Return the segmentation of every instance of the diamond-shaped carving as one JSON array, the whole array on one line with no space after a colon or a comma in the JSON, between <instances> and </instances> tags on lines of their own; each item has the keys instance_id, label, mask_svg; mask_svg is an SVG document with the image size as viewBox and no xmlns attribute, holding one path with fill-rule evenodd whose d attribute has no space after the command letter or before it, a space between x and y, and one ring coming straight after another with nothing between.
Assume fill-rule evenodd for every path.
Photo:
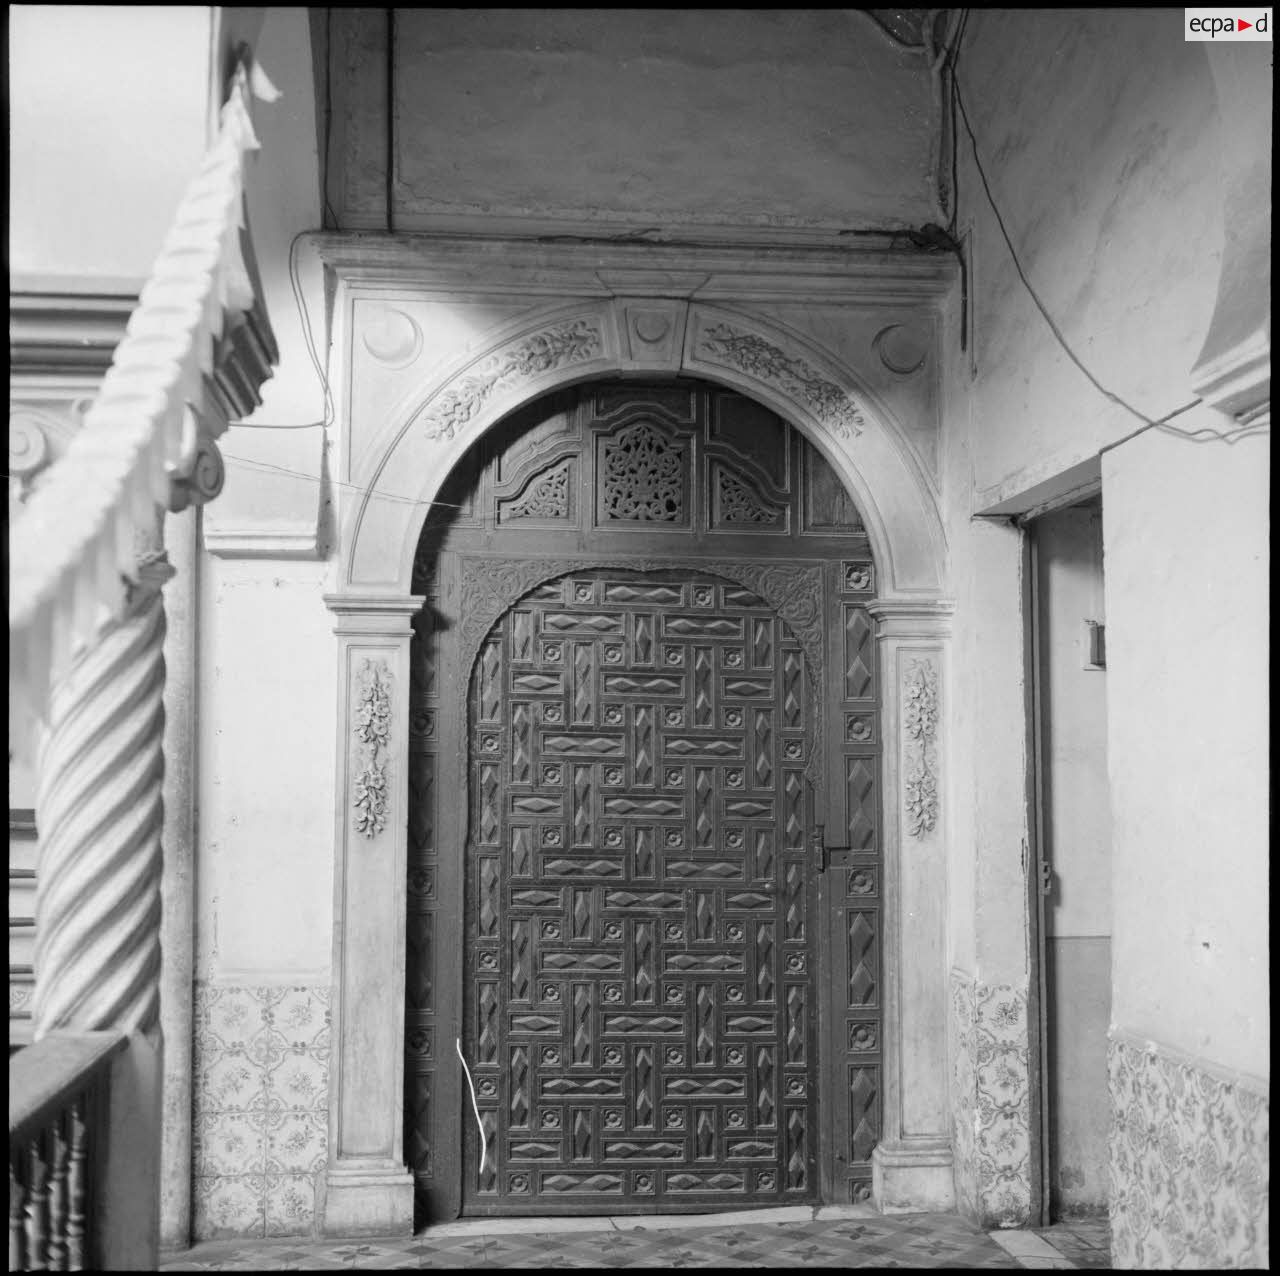
<instances>
[{"instance_id":1,"label":"diamond-shaped carving","mask_svg":"<svg viewBox=\"0 0 1280 1276\"><path fill-rule=\"evenodd\" d=\"M529 1071L528 1049L523 1046L514 1046L511 1051L510 1080L510 1122L513 1127L519 1128L528 1126L530 1110Z\"/></svg>"},{"instance_id":2,"label":"diamond-shaped carving","mask_svg":"<svg viewBox=\"0 0 1280 1276\"><path fill-rule=\"evenodd\" d=\"M868 698L872 693L874 677L873 673L874 647L872 622L866 611L861 608L845 607L845 614L845 696L850 699Z\"/></svg>"},{"instance_id":3,"label":"diamond-shaped carving","mask_svg":"<svg viewBox=\"0 0 1280 1276\"><path fill-rule=\"evenodd\" d=\"M653 784L654 749L653 726L653 709L648 706L638 706L635 711L633 763L635 782L638 786L648 786Z\"/></svg>"},{"instance_id":4,"label":"diamond-shaped carving","mask_svg":"<svg viewBox=\"0 0 1280 1276\"><path fill-rule=\"evenodd\" d=\"M694 835L695 845L699 847L709 847L712 843L712 834L714 830L713 807L714 786L713 781L713 772L708 768L695 768L695 808Z\"/></svg>"},{"instance_id":5,"label":"diamond-shaped carving","mask_svg":"<svg viewBox=\"0 0 1280 1276\"><path fill-rule=\"evenodd\" d=\"M511 930L511 997L513 1001L528 1001L531 983L530 922L523 920L512 921Z\"/></svg>"},{"instance_id":6,"label":"diamond-shaped carving","mask_svg":"<svg viewBox=\"0 0 1280 1276\"><path fill-rule=\"evenodd\" d=\"M693 669L694 673L694 689L693 722L695 726L709 726L713 724L712 684L712 654L710 648L698 647L694 651Z\"/></svg>"},{"instance_id":7,"label":"diamond-shaped carving","mask_svg":"<svg viewBox=\"0 0 1280 1276\"><path fill-rule=\"evenodd\" d=\"M788 1151L786 1185L788 1189L804 1189L807 1173L806 1154L806 1128L804 1110L797 1108L789 1109L787 1120L787 1147Z\"/></svg>"},{"instance_id":8,"label":"diamond-shaped carving","mask_svg":"<svg viewBox=\"0 0 1280 1276\"><path fill-rule=\"evenodd\" d=\"M876 939L875 914L868 911L854 911L848 915L848 1004L851 1008L868 1006L876 1004L877 985L876 968Z\"/></svg>"}]
</instances>

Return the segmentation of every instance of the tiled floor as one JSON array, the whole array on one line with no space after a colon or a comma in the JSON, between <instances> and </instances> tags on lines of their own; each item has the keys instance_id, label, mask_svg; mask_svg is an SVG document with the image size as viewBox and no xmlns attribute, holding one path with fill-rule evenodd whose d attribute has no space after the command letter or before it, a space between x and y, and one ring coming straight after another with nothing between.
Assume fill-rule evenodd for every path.
<instances>
[{"instance_id":1,"label":"tiled floor","mask_svg":"<svg viewBox=\"0 0 1280 1276\"><path fill-rule=\"evenodd\" d=\"M1020 1233L1034 1253L1024 1258L1019 1246L1004 1246L959 1216L933 1214L882 1216L864 1205L807 1210L764 1211L752 1214L653 1218L530 1220L470 1220L437 1228L405 1240L211 1242L166 1259L161 1271L521 1268L818 1267L1015 1268L1035 1266L1073 1267L1074 1261L1054 1253L1031 1233ZM1086 1257L1106 1252L1072 1232L1070 1239ZM1045 1233L1056 1246L1058 1228Z\"/></svg>"},{"instance_id":2,"label":"tiled floor","mask_svg":"<svg viewBox=\"0 0 1280 1276\"><path fill-rule=\"evenodd\" d=\"M1044 1229L1037 1229L1038 1234L1081 1269L1107 1269L1111 1268L1109 1219L1105 1215L1064 1220Z\"/></svg>"}]
</instances>

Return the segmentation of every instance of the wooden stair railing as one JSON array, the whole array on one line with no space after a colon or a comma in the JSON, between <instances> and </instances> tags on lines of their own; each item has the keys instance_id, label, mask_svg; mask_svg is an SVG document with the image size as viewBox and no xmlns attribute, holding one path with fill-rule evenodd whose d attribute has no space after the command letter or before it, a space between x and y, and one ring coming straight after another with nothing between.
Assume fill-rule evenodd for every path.
<instances>
[{"instance_id":1,"label":"wooden stair railing","mask_svg":"<svg viewBox=\"0 0 1280 1276\"><path fill-rule=\"evenodd\" d=\"M125 1033L111 1031L92 1033L52 1033L10 1058L9 1087L9 1271L89 1271L100 1265L100 1247L94 1228L93 1197L104 1162L101 1144L112 1058L126 1045Z\"/></svg>"}]
</instances>

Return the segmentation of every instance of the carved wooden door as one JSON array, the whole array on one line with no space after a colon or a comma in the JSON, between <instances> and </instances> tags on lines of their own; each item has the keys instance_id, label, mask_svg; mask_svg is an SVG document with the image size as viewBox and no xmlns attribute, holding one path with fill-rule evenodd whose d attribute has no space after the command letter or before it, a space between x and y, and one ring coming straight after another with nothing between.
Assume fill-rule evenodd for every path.
<instances>
[{"instance_id":1,"label":"carved wooden door","mask_svg":"<svg viewBox=\"0 0 1280 1276\"><path fill-rule=\"evenodd\" d=\"M575 574L540 587L504 616L480 649L470 697L471 839L468 865L465 1042L486 1149L482 1168L474 1129L463 1168L468 1212L580 1212L807 1201L813 1196L815 1083L804 768L811 745L802 651L787 627L754 593L704 574L658 576L604 571Z\"/></svg>"},{"instance_id":2,"label":"carved wooden door","mask_svg":"<svg viewBox=\"0 0 1280 1276\"><path fill-rule=\"evenodd\" d=\"M867 1200L881 1119L879 729L870 544L856 506L818 451L766 408L722 388L686 381L597 383L530 404L474 447L451 475L421 537L413 584L428 600L417 618L410 692L405 1023L405 1144L421 1222L472 1213L709 1211L765 1202ZM849 850L829 862L805 842L810 818ZM465 1054L485 1131L483 1172L472 1099L458 1050Z\"/></svg>"}]
</instances>

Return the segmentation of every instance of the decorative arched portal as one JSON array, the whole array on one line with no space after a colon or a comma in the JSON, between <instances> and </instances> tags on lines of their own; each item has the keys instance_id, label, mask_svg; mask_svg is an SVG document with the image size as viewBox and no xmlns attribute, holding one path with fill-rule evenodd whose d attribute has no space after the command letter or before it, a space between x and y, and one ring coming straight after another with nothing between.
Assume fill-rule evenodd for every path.
<instances>
[{"instance_id":1,"label":"decorative arched portal","mask_svg":"<svg viewBox=\"0 0 1280 1276\"><path fill-rule=\"evenodd\" d=\"M339 733L330 1148L322 1226L328 1234L399 1231L411 1226L413 1190L403 1140L404 987L409 723L398 707L410 680L411 619L424 599L409 591L423 507L403 498L416 488L423 504L438 500L446 477L471 444L517 407L550 390L609 375L700 376L743 392L774 410L820 451L858 504L879 573L879 597L866 608L876 621L876 668L882 687L884 896L884 1059L881 1138L873 1159L875 1200L885 1209L949 1208L953 1201L945 1040L944 863L939 802L942 744L938 729L938 699L948 606L939 596L944 573L943 542L935 499L918 454L846 366L764 313L653 297L546 303L546 272L528 290L538 298L435 367L428 384L406 391L382 430L355 429L340 474L366 492L343 518L337 592L325 599L339 619ZM348 307L342 339L360 327ZM366 286L340 258L353 289ZM675 286L701 288L703 276ZM378 498L394 484L397 500Z\"/></svg>"},{"instance_id":2,"label":"decorative arched portal","mask_svg":"<svg viewBox=\"0 0 1280 1276\"><path fill-rule=\"evenodd\" d=\"M736 394L687 380L657 385L602 381L534 403L463 460L424 531L414 582L426 595L412 655L406 1026L406 1152L427 1217L471 1213L647 1211L868 1197L880 1124L882 1012L877 691L871 603L876 575L859 514L823 458L773 414ZM454 1112L468 1107L461 1070L448 1045L459 1038L473 1072L487 1155L479 1175L473 1123L463 1121L472 1160L463 1174ZM845 861L828 872L818 826L828 825Z\"/></svg>"}]
</instances>

